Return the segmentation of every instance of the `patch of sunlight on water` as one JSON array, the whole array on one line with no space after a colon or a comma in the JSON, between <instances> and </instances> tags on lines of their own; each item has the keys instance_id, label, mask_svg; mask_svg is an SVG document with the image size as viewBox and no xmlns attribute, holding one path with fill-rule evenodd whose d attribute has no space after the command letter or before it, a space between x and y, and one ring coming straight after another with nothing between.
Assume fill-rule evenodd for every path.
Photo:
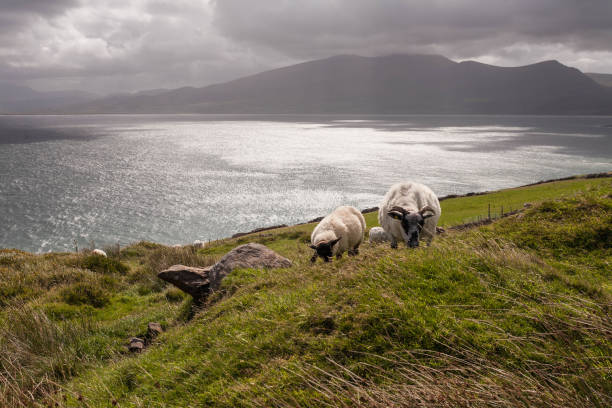
<instances>
[{"instance_id":1,"label":"patch of sunlight on water","mask_svg":"<svg viewBox=\"0 0 612 408\"><path fill-rule=\"evenodd\" d=\"M0 215L0 247L15 247L32 251L71 250L75 239L81 247L92 241L97 245L132 242L143 239L169 244L220 238L266 225L299 223L325 214L337 206L347 204L363 208L377 205L389 186L401 180L415 180L429 185L439 195L496 189L576 174L609 171L612 163L612 129L600 125L611 118L508 117L482 116L369 116L365 117L301 116L253 116L245 117L196 115L126 116L0 117ZM19 132L27 132L29 138L14 142Z\"/></svg>"}]
</instances>

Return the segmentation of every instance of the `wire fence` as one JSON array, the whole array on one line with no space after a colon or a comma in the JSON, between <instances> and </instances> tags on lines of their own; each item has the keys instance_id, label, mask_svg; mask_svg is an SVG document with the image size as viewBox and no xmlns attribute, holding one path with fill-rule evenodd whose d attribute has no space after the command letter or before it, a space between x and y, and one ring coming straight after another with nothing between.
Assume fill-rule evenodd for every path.
<instances>
[{"instance_id":1,"label":"wire fence","mask_svg":"<svg viewBox=\"0 0 612 408\"><path fill-rule=\"evenodd\" d=\"M495 220L517 214L522 208L515 208L509 204L505 206L502 204L498 206L494 206L489 203L486 212L481 214L469 217L463 219L461 224L449 227L455 229L462 229L483 224L487 224ZM523 208L532 206L528 203L525 203Z\"/></svg>"}]
</instances>

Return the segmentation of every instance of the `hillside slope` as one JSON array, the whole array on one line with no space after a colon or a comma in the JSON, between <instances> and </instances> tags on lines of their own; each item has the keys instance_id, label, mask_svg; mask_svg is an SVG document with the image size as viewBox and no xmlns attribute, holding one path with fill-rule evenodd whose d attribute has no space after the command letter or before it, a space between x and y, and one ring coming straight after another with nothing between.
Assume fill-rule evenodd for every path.
<instances>
[{"instance_id":1,"label":"hillside slope","mask_svg":"<svg viewBox=\"0 0 612 408\"><path fill-rule=\"evenodd\" d=\"M204 249L170 248L144 242L111 253L107 261L84 254L33 255L7 249L0 252L0 305L2 312L0 343L0 405L15 406L31 404L66 406L327 406L519 406L562 407L609 406L612 401L612 322L608 311L612 295L612 179L570 180L442 201L444 224L451 225L486 212L487 202L504 203L507 209L529 200L535 206L481 228L447 231L426 248L392 250L385 245L364 245L360 255L328 264L310 265L307 243L313 224L275 230L211 244ZM191 317L188 299L156 278L154 273L173 263L208 265L233 246L252 241L262 243L295 261L292 268L266 271L238 270L225 279L223 290ZM124 349L128 338L144 332L148 321L159 321L167 330L141 354L131 355ZM367 215L368 227L375 226L375 212Z\"/></svg>"},{"instance_id":2,"label":"hillside slope","mask_svg":"<svg viewBox=\"0 0 612 408\"><path fill-rule=\"evenodd\" d=\"M65 108L61 113L355 113L469 113L492 114L612 114L612 90L600 85L576 69L565 66L556 61L546 61L522 67L498 67L471 61L457 63L439 55L393 55L382 57L365 57L350 55L342 55L271 70L225 83L199 88L189 87L147 95L116 96Z\"/></svg>"},{"instance_id":3,"label":"hillside slope","mask_svg":"<svg viewBox=\"0 0 612 408\"><path fill-rule=\"evenodd\" d=\"M585 74L594 80L601 85L609 87L612 87L612 74L592 73L587 73Z\"/></svg>"}]
</instances>

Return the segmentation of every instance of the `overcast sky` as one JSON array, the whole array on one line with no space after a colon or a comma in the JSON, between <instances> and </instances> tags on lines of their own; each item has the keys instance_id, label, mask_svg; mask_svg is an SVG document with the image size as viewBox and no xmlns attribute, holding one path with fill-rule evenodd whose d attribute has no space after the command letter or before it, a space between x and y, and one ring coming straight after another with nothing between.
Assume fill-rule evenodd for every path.
<instances>
[{"instance_id":1,"label":"overcast sky","mask_svg":"<svg viewBox=\"0 0 612 408\"><path fill-rule=\"evenodd\" d=\"M394 53L437 53L455 60L472 59L498 65L513 66L554 59L587 72L612 73L612 0L202 0L0 0L0 80L29 85L40 90L81 89L102 93L185 86L201 86L297 62L340 54L383 55Z\"/></svg>"}]
</instances>

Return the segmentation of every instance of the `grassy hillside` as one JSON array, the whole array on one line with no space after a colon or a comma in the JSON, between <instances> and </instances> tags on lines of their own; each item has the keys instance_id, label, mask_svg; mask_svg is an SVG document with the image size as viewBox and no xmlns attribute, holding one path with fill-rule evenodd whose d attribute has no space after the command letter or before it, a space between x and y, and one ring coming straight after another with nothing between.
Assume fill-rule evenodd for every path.
<instances>
[{"instance_id":1,"label":"grassy hillside","mask_svg":"<svg viewBox=\"0 0 612 408\"><path fill-rule=\"evenodd\" d=\"M534 203L532 208L482 227L444 233L429 247L392 250L386 245L363 245L360 255L325 264L309 265L308 237L314 225L290 227L214 243L205 248L170 248L144 242L110 253L106 260L82 254L33 255L13 250L0 251L0 406L160 406L177 407L220 406L449 406L523 406L560 407L609 406L612 402L612 321L609 314L612 295L612 178L571 180L442 201L442 225L451 226L487 213L487 207L522 208L524 202ZM209 265L234 246L248 242L260 242L295 261L292 268L266 271L237 270L224 280L223 290L212 297L201 311L190 313L190 299L155 277L156 272L172 264ZM141 354L129 354L125 346L129 337L144 334L149 321L161 322L166 331ZM376 225L376 213L367 215L368 228Z\"/></svg>"}]
</instances>

